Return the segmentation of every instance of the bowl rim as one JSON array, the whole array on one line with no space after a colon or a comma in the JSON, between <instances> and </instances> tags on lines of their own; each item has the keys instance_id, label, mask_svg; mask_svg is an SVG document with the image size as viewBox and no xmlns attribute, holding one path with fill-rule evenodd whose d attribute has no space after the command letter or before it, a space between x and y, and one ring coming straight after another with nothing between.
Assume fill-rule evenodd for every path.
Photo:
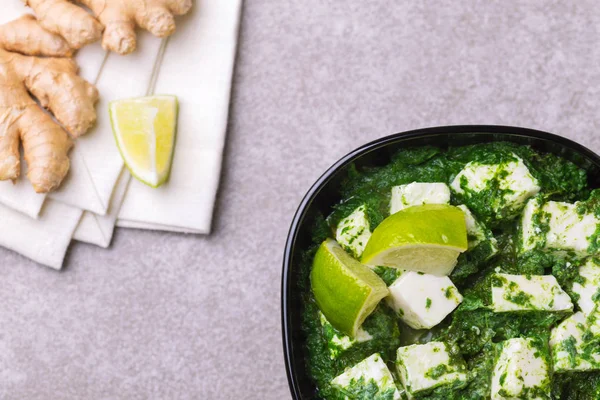
<instances>
[{"instance_id":1,"label":"bowl rim","mask_svg":"<svg viewBox=\"0 0 600 400\"><path fill-rule=\"evenodd\" d=\"M405 140L428 137L443 134L470 134L474 135L495 133L527 138L541 139L554 142L569 148L588 158L600 160L600 156L581 144L562 136L544 131L528 128L504 125L450 125L423 128L396 133L373 140L347 153L330 166L311 186L303 197L293 217L287 236L284 250L281 281L281 317L283 352L288 383L293 400L301 400L300 388L294 369L292 346L291 321L291 314L289 308L291 284L290 271L294 247L303 219L309 207L318 193L332 178L336 172L363 154L391 144L401 139Z\"/></svg>"}]
</instances>

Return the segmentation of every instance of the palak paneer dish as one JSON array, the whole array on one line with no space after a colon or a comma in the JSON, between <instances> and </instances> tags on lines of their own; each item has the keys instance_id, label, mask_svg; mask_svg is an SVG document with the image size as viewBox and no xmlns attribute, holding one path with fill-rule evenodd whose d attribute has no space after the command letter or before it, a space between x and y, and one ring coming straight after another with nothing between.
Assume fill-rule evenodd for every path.
<instances>
[{"instance_id":1,"label":"palak paneer dish","mask_svg":"<svg viewBox=\"0 0 600 400\"><path fill-rule=\"evenodd\" d=\"M312 231L313 244L303 256L304 282L299 283L304 294L303 329L306 336L306 364L317 388L316 397L324 399L457 399L549 399L584 400L600 399L600 189L591 188L585 171L564 158L505 141L450 148L420 147L398 150L387 165L374 167L350 167L341 187L341 199L330 214L316 217Z\"/></svg>"}]
</instances>

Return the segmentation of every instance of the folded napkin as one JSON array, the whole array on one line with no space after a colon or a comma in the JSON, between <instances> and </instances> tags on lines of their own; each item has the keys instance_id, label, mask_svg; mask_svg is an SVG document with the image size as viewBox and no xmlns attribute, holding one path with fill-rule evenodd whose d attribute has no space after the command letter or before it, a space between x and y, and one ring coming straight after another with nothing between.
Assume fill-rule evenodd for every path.
<instances>
[{"instance_id":1,"label":"folded napkin","mask_svg":"<svg viewBox=\"0 0 600 400\"><path fill-rule=\"evenodd\" d=\"M123 169L116 185L107 213L103 216L90 212L85 211L73 235L73 239L97 245L101 247L107 248L111 242L116 220L131 176L127 170Z\"/></svg>"},{"instance_id":2,"label":"folded napkin","mask_svg":"<svg viewBox=\"0 0 600 400\"><path fill-rule=\"evenodd\" d=\"M0 245L19 253L39 263L58 269L62 268L63 260L75 229L81 218L82 210L48 199L44 204L36 220L0 204L0 214L2 218L2 228L0 236Z\"/></svg>"},{"instance_id":3,"label":"folded napkin","mask_svg":"<svg viewBox=\"0 0 600 400\"><path fill-rule=\"evenodd\" d=\"M72 157L74 164L70 175L61 187L49 196L54 199L73 206L91 211L99 215L106 214L115 185L123 167L123 162L115 143L108 111L108 103L113 100L145 95L153 75L154 68L161 41L146 32L140 35L137 52L125 57L113 53L101 58L103 51L99 45L85 47L77 57L83 77L95 83L100 93L100 99L97 105L98 118L95 127L87 134L78 139ZM87 71L93 74L94 70L98 70L97 77L87 76Z\"/></svg>"},{"instance_id":4,"label":"folded napkin","mask_svg":"<svg viewBox=\"0 0 600 400\"><path fill-rule=\"evenodd\" d=\"M89 181L94 183L95 193L88 193L86 204L97 204L93 210L85 212L80 223L75 232L74 239L107 248L110 243L116 220L130 177L128 173L123 171L123 162L115 143L108 111L108 103L113 100L146 95L154 78L156 64L160 50L161 40L144 31L139 35L137 52L125 57L113 53L108 55L104 61L96 83L101 95L97 108L98 118L96 126L90 134L78 139L78 148L84 156L85 164L79 169L87 176ZM85 78L85 68L95 56L84 53L90 47L86 47L78 56L81 60L81 71ZM67 193L55 192L51 196L68 203L71 196L71 188L77 187L67 182ZM84 205L70 202L75 206L89 210ZM80 187L87 186L82 179ZM77 199L82 199L81 194ZM56 194L62 197L54 197Z\"/></svg>"},{"instance_id":5,"label":"folded napkin","mask_svg":"<svg viewBox=\"0 0 600 400\"><path fill-rule=\"evenodd\" d=\"M48 196L51 198L78 208L89 210L102 215L106 213L112 191L123 165L122 161L118 155L112 156L114 145L110 128L110 124L103 126L99 124L88 133L77 141L70 155L71 169L60 188ZM12 190L7 182L1 182L4 190L0 196L0 202L31 217L36 218L47 196L42 194L35 194L24 177L25 173ZM82 77L91 82L97 83L102 67L105 63L107 55L98 43L83 49L77 54L76 59L80 67ZM4 4L0 16L0 24L8 22L17 18L29 11L22 2L10 0ZM102 154L103 162L100 168L95 160L99 158L98 153ZM100 87L105 84L100 82Z\"/></svg>"},{"instance_id":6,"label":"folded napkin","mask_svg":"<svg viewBox=\"0 0 600 400\"><path fill-rule=\"evenodd\" d=\"M15 212L19 212L31 218L37 219L45 199L45 195L35 193L29 181L25 178L26 170L24 163L21 163L21 178L14 183L10 181L0 181L0 204L8 207Z\"/></svg>"},{"instance_id":7,"label":"folded napkin","mask_svg":"<svg viewBox=\"0 0 600 400\"><path fill-rule=\"evenodd\" d=\"M117 217L119 226L198 233L209 233L214 202L218 186L225 136L232 74L242 0L227 2L206 0L198 4L193 13L178 22L178 32L172 39L161 41L144 32L140 36L137 52L126 57L105 53L99 45L88 46L77 54L82 76L98 86L101 96L98 106L98 122L95 128L77 141L71 156L71 171L60 189L47 196L34 193L28 181L22 178L14 185L10 182L0 182L0 209L4 229L0 230L0 244L40 263L60 268L71 238L107 247L110 243ZM152 189L130 179L114 142L108 111L108 102L122 98L140 96L150 93L155 86L157 93L176 94L180 101L179 127L172 174L169 182L159 189ZM19 17L27 10L17 1L4 5L0 23Z\"/></svg>"},{"instance_id":8,"label":"folded napkin","mask_svg":"<svg viewBox=\"0 0 600 400\"><path fill-rule=\"evenodd\" d=\"M130 177L123 169L123 163L115 143L108 113L108 102L114 99L145 94L152 79L156 59L161 41L148 34L142 34L139 43L139 51L128 57L106 54L98 43L84 48L77 55L81 75L89 81L97 84L101 94L100 102L97 107L98 119L96 126L85 135L78 139L70 155L71 169L60 189L46 196L35 193L24 176L14 185L10 182L0 182L0 199L3 227L0 231L0 244L38 262L59 269L72 238L105 247L109 245L120 206ZM7 22L22 15L25 10L21 3L14 1L3 11L0 22Z\"/></svg>"},{"instance_id":9,"label":"folded napkin","mask_svg":"<svg viewBox=\"0 0 600 400\"><path fill-rule=\"evenodd\" d=\"M118 154L114 155L114 140L109 126L97 125L85 136L78 140L70 154L71 169L60 188L55 192L51 193L48 197L79 208L90 210L102 215L107 212L108 204L114 185L122 167L123 163ZM11 188L7 182L1 182L4 190L0 196L0 202L16 210L36 218L47 195L35 194L26 179L23 173L21 178L15 186ZM103 65L105 64L106 54L99 44L83 48L76 57L82 77L91 82L97 82ZM0 18L0 23L5 23L17 18L28 11L20 1L9 1L4 5ZM97 157L93 152L102 154L104 160L100 169L95 161Z\"/></svg>"},{"instance_id":10,"label":"folded napkin","mask_svg":"<svg viewBox=\"0 0 600 400\"><path fill-rule=\"evenodd\" d=\"M160 94L176 94L180 103L176 145L170 180L158 189L152 189L135 180L131 181L117 221L117 226L197 233L210 233L214 204L219 182L227 123L232 75L236 49L242 0L205 0L198 3L191 13L180 20L175 34L169 39L156 83L155 93Z\"/></svg>"},{"instance_id":11,"label":"folded napkin","mask_svg":"<svg viewBox=\"0 0 600 400\"><path fill-rule=\"evenodd\" d=\"M2 228L0 232L0 245L17 252L39 263L56 269L60 269L69 244L73 239L94 244L106 248L110 244L118 212L130 178L129 172L123 169L117 182L109 206L105 215L100 215L47 198L39 214L35 219L0 204L0 215L2 215Z\"/></svg>"}]
</instances>

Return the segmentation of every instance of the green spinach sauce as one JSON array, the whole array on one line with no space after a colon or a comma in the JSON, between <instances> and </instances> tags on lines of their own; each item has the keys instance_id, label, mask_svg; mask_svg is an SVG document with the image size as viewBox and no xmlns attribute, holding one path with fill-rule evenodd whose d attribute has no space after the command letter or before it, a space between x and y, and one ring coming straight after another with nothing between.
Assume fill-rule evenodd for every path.
<instances>
[{"instance_id":1,"label":"green spinach sauce","mask_svg":"<svg viewBox=\"0 0 600 400\"><path fill-rule=\"evenodd\" d=\"M369 385L357 392L340 393L331 386L331 379L375 352L379 352L394 374L395 352L399 346L438 340L457 346L468 367L468 384L461 388L438 388L414 397L418 399L489 399L492 372L500 341L524 336L538 339L545 358L550 359L548 341L551 328L571 313L541 312L495 313L488 308L491 302L489 287L503 283L494 281L494 271L518 274L553 274L575 303L577 296L570 288L579 279L578 271L581 261L571 253L559 258L538 248L520 255L516 251L518 244L518 221L508 216L493 216L485 199L472 198L468 205L476 218L491 228L497 241L498 253L492 258L487 257L489 249L478 247L460 256L456 267L450 277L464 297L463 303L439 325L428 331L418 331L407 327L383 301L362 326L374 338L363 343L357 343L336 358L330 357L327 340L319 319L319 312L311 293L308 281L312 260L319 244L332 233L337 223L361 205L365 205L372 230L388 215L390 192L393 186L415 182L450 182L468 162L497 163L513 160L515 155L521 158L542 189L540 195L549 200L572 202L587 199L579 212L593 212L600 217L600 191L589 190L585 172L570 162L555 155L536 152L529 147L502 142L445 149L426 147L400 150L384 167L358 168L351 165L341 190L342 200L329 216L318 216L313 222L313 246L303 254L303 280L299 284L304 296L303 330L306 336L306 361L309 373L318 388L316 397L326 399L392 399L392 393L384 393L374 397L377 390ZM567 400L600 399L600 372L554 373L551 385L553 398ZM398 270L378 266L375 271L389 286L399 275ZM516 303L529 302L529 295L519 291L512 300ZM444 366L426 372L433 377L442 375ZM600 247L600 230L594 234L593 246ZM451 204L461 204L453 195ZM548 228L539 222L541 230Z\"/></svg>"}]
</instances>

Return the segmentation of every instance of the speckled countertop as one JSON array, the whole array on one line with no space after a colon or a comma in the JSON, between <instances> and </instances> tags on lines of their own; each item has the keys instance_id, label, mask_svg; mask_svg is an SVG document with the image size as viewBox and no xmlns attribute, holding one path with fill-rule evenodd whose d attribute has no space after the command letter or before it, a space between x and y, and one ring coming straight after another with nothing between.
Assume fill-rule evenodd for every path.
<instances>
[{"instance_id":1,"label":"speckled countertop","mask_svg":"<svg viewBox=\"0 0 600 400\"><path fill-rule=\"evenodd\" d=\"M262 0L245 1L223 176L212 235L207 237L118 229L109 251L85 244L73 244L61 273L37 265L9 251L0 250L0 399L289 399L281 350L279 296L282 251L288 226L302 196L316 178L339 157L359 145L389 133L433 125L479 123L527 126L566 135L600 152L600 45L600 15L595 1L417 1L392 2L385 0L359 1L309 0L301 2Z\"/></svg>"}]
</instances>

